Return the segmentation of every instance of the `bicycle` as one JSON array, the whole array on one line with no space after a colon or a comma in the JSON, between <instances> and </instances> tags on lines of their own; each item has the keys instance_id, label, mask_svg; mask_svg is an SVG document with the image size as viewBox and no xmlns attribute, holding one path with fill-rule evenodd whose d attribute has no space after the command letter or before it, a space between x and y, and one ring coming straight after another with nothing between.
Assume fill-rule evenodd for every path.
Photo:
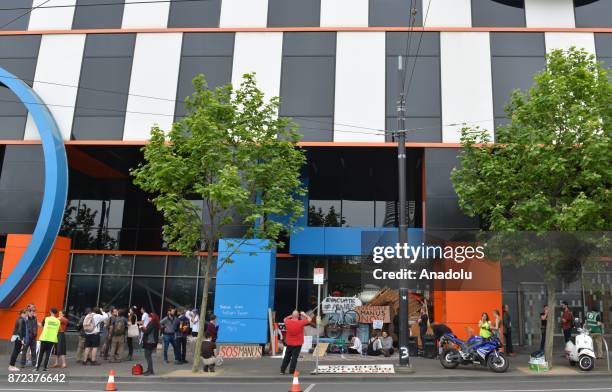
<instances>
[{"instance_id":1,"label":"bicycle","mask_svg":"<svg viewBox=\"0 0 612 392\"><path fill-rule=\"evenodd\" d=\"M340 305L336 305L334 313L329 314L328 322L324 329L325 334L327 338L335 339L341 336L344 329L350 329L355 328L358 324L358 314L354 310L350 310L344 311Z\"/></svg>"}]
</instances>

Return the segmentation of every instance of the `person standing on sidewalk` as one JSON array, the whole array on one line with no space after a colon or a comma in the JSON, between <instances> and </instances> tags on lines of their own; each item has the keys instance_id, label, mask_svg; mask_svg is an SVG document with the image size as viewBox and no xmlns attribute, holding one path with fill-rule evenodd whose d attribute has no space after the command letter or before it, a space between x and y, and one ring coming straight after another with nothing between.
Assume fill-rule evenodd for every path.
<instances>
[{"instance_id":1,"label":"person standing on sidewalk","mask_svg":"<svg viewBox=\"0 0 612 392\"><path fill-rule=\"evenodd\" d=\"M211 314L208 322L206 322L205 332L207 332L211 337L212 342L216 342L218 334L219 327L217 323L217 316L213 314Z\"/></svg>"},{"instance_id":2,"label":"person standing on sidewalk","mask_svg":"<svg viewBox=\"0 0 612 392\"><path fill-rule=\"evenodd\" d=\"M502 323L503 323L505 344L505 350L506 354L510 356L514 356L512 340L512 325L511 316L509 310L509 305L505 304L503 308Z\"/></svg>"},{"instance_id":3,"label":"person standing on sidewalk","mask_svg":"<svg viewBox=\"0 0 612 392\"><path fill-rule=\"evenodd\" d=\"M133 360L134 344L138 342L138 339L140 335L140 331L137 322L137 317L134 308L130 308L127 318L128 322L127 331L127 337L128 355L127 360L129 361Z\"/></svg>"},{"instance_id":4,"label":"person standing on sidewalk","mask_svg":"<svg viewBox=\"0 0 612 392\"><path fill-rule=\"evenodd\" d=\"M113 306L109 306L108 309L109 319L105 320L103 326L100 331L100 337L102 344L102 356L104 360L109 360L109 353L112 342L112 336L111 329L115 319L117 316L118 309Z\"/></svg>"},{"instance_id":5,"label":"person standing on sidewalk","mask_svg":"<svg viewBox=\"0 0 612 392\"><path fill-rule=\"evenodd\" d=\"M180 364L180 359L175 337L178 329L179 323L178 319L174 316L174 309L169 309L167 312L167 316L162 319L160 324L162 329L163 337L163 352L164 362L168 364L168 348L170 344L172 346L175 359L175 364Z\"/></svg>"},{"instance_id":6,"label":"person standing on sidewalk","mask_svg":"<svg viewBox=\"0 0 612 392\"><path fill-rule=\"evenodd\" d=\"M58 335L61 324L60 320L57 318L58 312L56 308L50 308L50 316L46 317L43 322L43 330L40 337L40 348L36 367L36 371L40 371L41 364L44 362L43 371L47 371L49 359L53 347L58 341Z\"/></svg>"},{"instance_id":7,"label":"person standing on sidewalk","mask_svg":"<svg viewBox=\"0 0 612 392\"><path fill-rule=\"evenodd\" d=\"M8 370L12 372L20 371L20 369L15 366L16 362L18 356L21 351L26 334L27 312L25 309L19 312L19 316L16 320L11 340L14 344L10 359Z\"/></svg>"},{"instance_id":8,"label":"person standing on sidewalk","mask_svg":"<svg viewBox=\"0 0 612 392\"><path fill-rule=\"evenodd\" d=\"M35 366L37 355L37 346L36 341L38 333L38 322L36 316L36 308L34 304L28 304L27 309L27 313L26 334L24 342L24 347L22 352L21 363L22 368L26 366L27 360L28 351L30 355L30 365Z\"/></svg>"},{"instance_id":9,"label":"person standing on sidewalk","mask_svg":"<svg viewBox=\"0 0 612 392\"><path fill-rule=\"evenodd\" d=\"M60 328L58 334L58 339L57 343L54 347L55 360L51 368L59 368L57 367L65 368L67 367L66 360L66 341L65 332L68 325L69 321L65 316L63 310L60 310L58 316L60 323Z\"/></svg>"},{"instance_id":10,"label":"person standing on sidewalk","mask_svg":"<svg viewBox=\"0 0 612 392\"><path fill-rule=\"evenodd\" d=\"M590 332L594 345L596 356L599 359L603 358L603 324L601 320L601 315L596 307L592 307L592 309L586 313L586 325Z\"/></svg>"},{"instance_id":11,"label":"person standing on sidewalk","mask_svg":"<svg viewBox=\"0 0 612 392\"><path fill-rule=\"evenodd\" d=\"M544 305L543 311L540 315L541 324L540 326L541 332L540 351L544 351L546 336L546 330L547 326L548 314L549 310L548 305Z\"/></svg>"},{"instance_id":12,"label":"person standing on sidewalk","mask_svg":"<svg viewBox=\"0 0 612 392\"><path fill-rule=\"evenodd\" d=\"M122 308L121 310L117 310L117 315L114 319L112 323L110 328L111 342L110 354L111 358L111 362L121 362L123 358L124 349L126 336L128 325L128 319L124 316L125 312Z\"/></svg>"},{"instance_id":13,"label":"person standing on sidewalk","mask_svg":"<svg viewBox=\"0 0 612 392\"><path fill-rule=\"evenodd\" d=\"M312 320L306 313L295 310L291 315L286 317L284 321L286 328L286 340L285 338L286 346L285 355L281 364L280 373L284 375L288 365L290 374L294 374L299 356L304 340L304 327L309 324ZM301 315L303 319L299 319Z\"/></svg>"},{"instance_id":14,"label":"person standing on sidewalk","mask_svg":"<svg viewBox=\"0 0 612 392\"><path fill-rule=\"evenodd\" d=\"M184 308L179 308L178 311L178 318L177 316L179 322L178 329L176 333L176 344L179 350L179 361L182 365L188 363L186 359L187 341L187 337L190 336L191 329L190 328L190 322L185 313L186 313Z\"/></svg>"},{"instance_id":15,"label":"person standing on sidewalk","mask_svg":"<svg viewBox=\"0 0 612 392\"><path fill-rule=\"evenodd\" d=\"M87 314L91 313L91 308L86 307L77 324L77 331L79 332L79 336L76 355L77 363L83 363L83 354L85 346L85 342L86 334L83 328L83 323L85 318Z\"/></svg>"},{"instance_id":16,"label":"person standing on sidewalk","mask_svg":"<svg viewBox=\"0 0 612 392\"><path fill-rule=\"evenodd\" d=\"M562 306L561 327L563 332L564 338L566 343L571 340L571 334L573 323L573 315L570 309L567 301L562 301Z\"/></svg>"},{"instance_id":17,"label":"person standing on sidewalk","mask_svg":"<svg viewBox=\"0 0 612 392\"><path fill-rule=\"evenodd\" d=\"M153 353L156 349L158 344L160 329L160 324L159 319L156 313L152 312L148 314L149 318L146 327L142 327L143 329L143 342L144 354L147 364L147 368L143 374L146 376L154 374L152 356Z\"/></svg>"},{"instance_id":18,"label":"person standing on sidewalk","mask_svg":"<svg viewBox=\"0 0 612 392\"><path fill-rule=\"evenodd\" d=\"M97 352L100 345L100 334L101 326L105 321L109 319L109 315L96 307L90 313L86 315L83 324L83 328L86 334L85 341L85 346L83 354L83 365L87 365L87 358L91 352L91 365L95 366L100 364L97 361Z\"/></svg>"}]
</instances>

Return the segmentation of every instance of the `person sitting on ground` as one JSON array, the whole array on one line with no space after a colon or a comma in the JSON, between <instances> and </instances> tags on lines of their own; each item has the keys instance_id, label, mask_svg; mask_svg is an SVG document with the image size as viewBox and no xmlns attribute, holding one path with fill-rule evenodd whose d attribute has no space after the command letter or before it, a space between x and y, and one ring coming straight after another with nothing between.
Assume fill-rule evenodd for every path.
<instances>
[{"instance_id":1,"label":"person sitting on ground","mask_svg":"<svg viewBox=\"0 0 612 392\"><path fill-rule=\"evenodd\" d=\"M362 354L362 344L359 338L353 335L349 335L348 340L351 345L348 349L349 354Z\"/></svg>"},{"instance_id":2,"label":"person sitting on ground","mask_svg":"<svg viewBox=\"0 0 612 392\"><path fill-rule=\"evenodd\" d=\"M385 355L385 353L383 349L383 345L381 339L378 335L378 332L374 331L371 338L369 339L367 349L367 355L370 356L374 356Z\"/></svg>"},{"instance_id":3,"label":"person sitting on ground","mask_svg":"<svg viewBox=\"0 0 612 392\"><path fill-rule=\"evenodd\" d=\"M206 331L204 335L205 338L201 345L201 352L200 352L202 359L204 367L204 372L215 372L216 357L214 351L216 348L216 344L212 340L212 336Z\"/></svg>"},{"instance_id":4,"label":"person sitting on ground","mask_svg":"<svg viewBox=\"0 0 612 392\"><path fill-rule=\"evenodd\" d=\"M387 331L383 331L382 334L382 347L384 354L385 358L390 356L394 353L393 342L393 338L389 335Z\"/></svg>"}]
</instances>

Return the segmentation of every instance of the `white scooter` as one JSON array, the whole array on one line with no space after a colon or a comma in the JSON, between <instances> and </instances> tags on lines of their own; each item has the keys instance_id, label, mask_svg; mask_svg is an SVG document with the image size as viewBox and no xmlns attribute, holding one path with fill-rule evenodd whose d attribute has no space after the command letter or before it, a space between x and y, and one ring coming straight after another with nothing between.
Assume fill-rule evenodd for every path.
<instances>
[{"instance_id":1,"label":"white scooter","mask_svg":"<svg viewBox=\"0 0 612 392\"><path fill-rule=\"evenodd\" d=\"M570 365L574 366L578 363L579 368L584 371L591 371L594 367L596 357L594 352L593 341L587 329L585 328L577 328L579 333L575 338L576 343L574 344L571 340L566 343L565 349L566 357L568 358Z\"/></svg>"}]
</instances>

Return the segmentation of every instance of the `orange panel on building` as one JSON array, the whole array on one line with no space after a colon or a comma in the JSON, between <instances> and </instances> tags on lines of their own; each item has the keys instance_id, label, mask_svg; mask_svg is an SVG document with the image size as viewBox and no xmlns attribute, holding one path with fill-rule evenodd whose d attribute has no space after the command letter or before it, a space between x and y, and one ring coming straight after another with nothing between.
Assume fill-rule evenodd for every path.
<instances>
[{"instance_id":1,"label":"orange panel on building","mask_svg":"<svg viewBox=\"0 0 612 392\"><path fill-rule=\"evenodd\" d=\"M14 325L13 321L18 317L19 310L23 309L30 303L35 304L37 309L37 317L40 322L46 315L51 307L63 308L70 254L70 238L58 237L51 253L37 277L17 301L10 309L0 309L0 319L4 321L0 325L0 339L9 339L12 334ZM2 268L0 284L7 278L19 261L31 239L32 235L19 235L9 234L7 239Z\"/></svg>"}]
</instances>

